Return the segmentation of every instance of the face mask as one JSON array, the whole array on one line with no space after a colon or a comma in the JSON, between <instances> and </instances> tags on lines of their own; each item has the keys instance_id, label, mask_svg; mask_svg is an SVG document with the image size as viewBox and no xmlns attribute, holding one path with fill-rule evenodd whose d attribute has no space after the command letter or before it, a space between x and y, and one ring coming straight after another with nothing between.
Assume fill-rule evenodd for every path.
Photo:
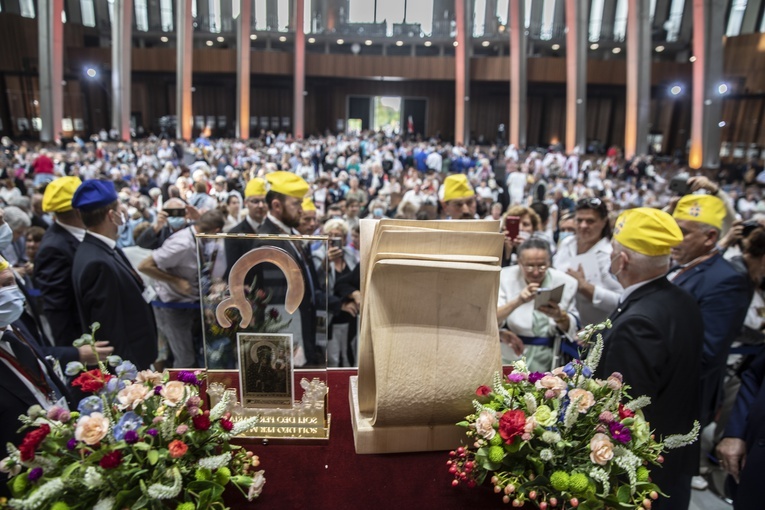
<instances>
[{"instance_id":1,"label":"face mask","mask_svg":"<svg viewBox=\"0 0 765 510\"><path fill-rule=\"evenodd\" d=\"M13 233L11 229L7 223L4 223L0 228L0 251L4 250L7 247L11 244L13 237Z\"/></svg>"},{"instance_id":2,"label":"face mask","mask_svg":"<svg viewBox=\"0 0 765 510\"><path fill-rule=\"evenodd\" d=\"M559 233L558 238L559 242L561 242L567 238L575 234L573 232L565 231L564 231Z\"/></svg>"},{"instance_id":3,"label":"face mask","mask_svg":"<svg viewBox=\"0 0 765 510\"><path fill-rule=\"evenodd\" d=\"M128 224L127 223L127 219L124 213L120 213L120 217L122 220L122 224L118 225L117 226L118 230L117 232L118 238L123 236L127 229Z\"/></svg>"},{"instance_id":4,"label":"face mask","mask_svg":"<svg viewBox=\"0 0 765 510\"><path fill-rule=\"evenodd\" d=\"M618 281L618 276L621 272L623 269L623 267L614 273L611 270L611 265L609 265L609 275L616 281ZM611 260L611 264L612 264L616 257L612 257ZM616 254L617 258L619 254Z\"/></svg>"},{"instance_id":5,"label":"face mask","mask_svg":"<svg viewBox=\"0 0 765 510\"><path fill-rule=\"evenodd\" d=\"M23 313L25 300L24 296L17 286L11 286L0 289L0 328L4 328L19 319Z\"/></svg>"},{"instance_id":6,"label":"face mask","mask_svg":"<svg viewBox=\"0 0 765 510\"><path fill-rule=\"evenodd\" d=\"M182 228L186 225L186 219L183 217L168 217L167 220L168 225L170 226L172 230L176 231Z\"/></svg>"}]
</instances>

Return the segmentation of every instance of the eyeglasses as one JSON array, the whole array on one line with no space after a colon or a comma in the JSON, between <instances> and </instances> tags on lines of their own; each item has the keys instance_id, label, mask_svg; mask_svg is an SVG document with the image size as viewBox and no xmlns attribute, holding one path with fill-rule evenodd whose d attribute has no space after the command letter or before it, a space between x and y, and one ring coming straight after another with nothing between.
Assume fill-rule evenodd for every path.
<instances>
[{"instance_id":1,"label":"eyeglasses","mask_svg":"<svg viewBox=\"0 0 765 510\"><path fill-rule=\"evenodd\" d=\"M538 265L528 265L520 263L519 262L519 266L526 272L528 273L532 273L535 271L544 272L550 267L546 264Z\"/></svg>"},{"instance_id":2,"label":"eyeglasses","mask_svg":"<svg viewBox=\"0 0 765 510\"><path fill-rule=\"evenodd\" d=\"M591 198L584 198L577 201L576 208L577 210L584 209L598 209L604 206L603 202L600 198L595 197Z\"/></svg>"}]
</instances>

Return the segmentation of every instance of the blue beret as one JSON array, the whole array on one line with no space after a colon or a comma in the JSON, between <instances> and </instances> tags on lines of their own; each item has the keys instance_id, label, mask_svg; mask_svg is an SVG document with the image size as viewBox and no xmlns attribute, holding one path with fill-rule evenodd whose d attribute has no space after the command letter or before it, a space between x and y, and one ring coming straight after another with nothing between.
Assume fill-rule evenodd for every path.
<instances>
[{"instance_id":1,"label":"blue beret","mask_svg":"<svg viewBox=\"0 0 765 510\"><path fill-rule=\"evenodd\" d=\"M74 194L72 200L72 208L79 209L85 211L91 211L108 205L118 200L118 196L115 188L113 182L94 179L90 179L83 182Z\"/></svg>"}]
</instances>

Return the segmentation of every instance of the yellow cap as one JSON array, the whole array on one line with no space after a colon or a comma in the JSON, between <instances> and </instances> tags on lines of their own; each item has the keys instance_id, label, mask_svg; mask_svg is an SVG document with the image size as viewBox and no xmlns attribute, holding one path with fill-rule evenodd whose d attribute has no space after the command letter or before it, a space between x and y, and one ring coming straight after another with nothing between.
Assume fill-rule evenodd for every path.
<instances>
[{"instance_id":1,"label":"yellow cap","mask_svg":"<svg viewBox=\"0 0 765 510\"><path fill-rule=\"evenodd\" d=\"M718 229L722 229L723 221L727 213L725 205L722 199L712 195L685 195L680 199L675 208L673 216L676 220L688 220L703 223L714 227Z\"/></svg>"},{"instance_id":2,"label":"yellow cap","mask_svg":"<svg viewBox=\"0 0 765 510\"><path fill-rule=\"evenodd\" d=\"M463 174L455 174L447 177L444 181L444 190L443 199L445 202L450 200L471 197L475 195L474 191L468 180L467 176Z\"/></svg>"},{"instance_id":3,"label":"yellow cap","mask_svg":"<svg viewBox=\"0 0 765 510\"><path fill-rule=\"evenodd\" d=\"M72 199L75 192L81 184L81 180L77 177L66 176L53 180L46 186L43 197L42 206L44 212L64 212L72 210Z\"/></svg>"},{"instance_id":4,"label":"yellow cap","mask_svg":"<svg viewBox=\"0 0 765 510\"><path fill-rule=\"evenodd\" d=\"M9 267L10 265L4 258L0 256L0 271L3 271Z\"/></svg>"},{"instance_id":5,"label":"yellow cap","mask_svg":"<svg viewBox=\"0 0 765 510\"><path fill-rule=\"evenodd\" d=\"M307 211L315 211L317 210L313 201L310 197L305 197L302 203L302 209L304 212Z\"/></svg>"},{"instance_id":6,"label":"yellow cap","mask_svg":"<svg viewBox=\"0 0 765 510\"><path fill-rule=\"evenodd\" d=\"M682 242L683 236L677 224L669 214L658 209L644 207L625 211L617 219L614 230L613 239L625 247L643 255L652 256L668 255L672 247Z\"/></svg>"},{"instance_id":7,"label":"yellow cap","mask_svg":"<svg viewBox=\"0 0 765 510\"><path fill-rule=\"evenodd\" d=\"M303 199L309 190L309 186L306 181L294 173L285 171L276 171L266 175L266 179L270 185L270 190L279 193L296 198Z\"/></svg>"},{"instance_id":8,"label":"yellow cap","mask_svg":"<svg viewBox=\"0 0 765 510\"><path fill-rule=\"evenodd\" d=\"M266 181L261 178L252 178L247 184L245 190L245 198L253 196L265 196L266 192Z\"/></svg>"}]
</instances>

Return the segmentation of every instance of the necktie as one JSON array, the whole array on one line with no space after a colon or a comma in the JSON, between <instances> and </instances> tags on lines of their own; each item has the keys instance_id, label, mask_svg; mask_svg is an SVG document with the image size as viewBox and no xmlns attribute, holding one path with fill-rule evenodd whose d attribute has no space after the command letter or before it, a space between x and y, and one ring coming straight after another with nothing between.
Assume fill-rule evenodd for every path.
<instances>
[{"instance_id":1,"label":"necktie","mask_svg":"<svg viewBox=\"0 0 765 510\"><path fill-rule=\"evenodd\" d=\"M47 373L48 365L37 356L33 350L23 339L19 332L6 330L1 338L10 345L16 360L23 370L23 375L47 397L58 400L64 393L61 383L57 381ZM41 365L45 365L45 370Z\"/></svg>"}]
</instances>

